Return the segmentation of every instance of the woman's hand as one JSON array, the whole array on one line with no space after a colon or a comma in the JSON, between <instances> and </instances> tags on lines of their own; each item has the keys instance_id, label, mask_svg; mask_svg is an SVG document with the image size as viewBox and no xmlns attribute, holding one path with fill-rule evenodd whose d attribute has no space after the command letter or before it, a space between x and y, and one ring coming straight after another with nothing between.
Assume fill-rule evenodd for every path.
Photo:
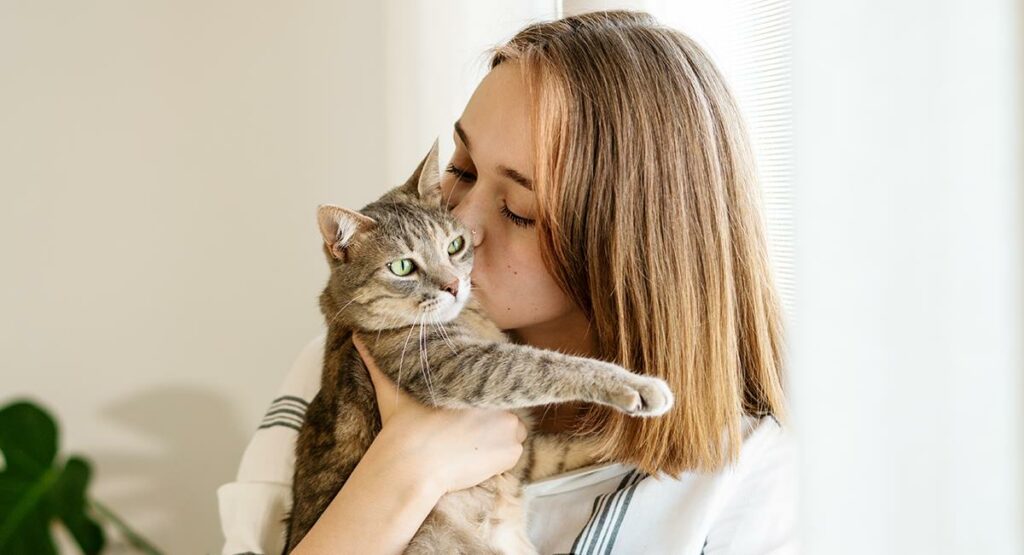
<instances>
[{"instance_id":1,"label":"woman's hand","mask_svg":"<svg viewBox=\"0 0 1024 555\"><path fill-rule=\"evenodd\" d=\"M516 414L507 411L478 409L449 410L426 406L400 390L378 367L361 340L354 333L353 341L367 367L374 386L382 423L382 430L371 446L376 460L397 462L403 464L405 472L413 473L421 483L433 487L439 495L474 486L495 475L513 467L519 459L527 433L526 427Z\"/></svg>"}]
</instances>

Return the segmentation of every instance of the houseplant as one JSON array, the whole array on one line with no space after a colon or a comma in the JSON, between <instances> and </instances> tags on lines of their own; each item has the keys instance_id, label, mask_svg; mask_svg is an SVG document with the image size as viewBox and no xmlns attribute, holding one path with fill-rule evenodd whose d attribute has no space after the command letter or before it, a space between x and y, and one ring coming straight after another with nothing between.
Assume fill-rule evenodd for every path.
<instances>
[{"instance_id":1,"label":"houseplant","mask_svg":"<svg viewBox=\"0 0 1024 555\"><path fill-rule=\"evenodd\" d=\"M101 553L107 541L102 524L107 524L120 531L128 543L144 554L157 554L161 553L131 528L109 508L89 496L88 491L92 465L83 456L73 455L62 458L58 456L58 428L55 420L45 409L30 400L20 399L0 408L0 453L3 465L0 469L0 553L44 555L58 553L52 534L52 523L58 522L65 527L82 552L90 555Z\"/></svg>"}]
</instances>

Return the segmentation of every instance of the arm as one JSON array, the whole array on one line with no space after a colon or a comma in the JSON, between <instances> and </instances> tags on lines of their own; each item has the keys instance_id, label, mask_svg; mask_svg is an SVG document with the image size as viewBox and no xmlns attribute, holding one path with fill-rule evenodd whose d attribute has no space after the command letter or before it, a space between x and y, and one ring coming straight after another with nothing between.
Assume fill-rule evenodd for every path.
<instances>
[{"instance_id":1,"label":"arm","mask_svg":"<svg viewBox=\"0 0 1024 555\"><path fill-rule=\"evenodd\" d=\"M386 427L374 441L349 478L314 525L293 551L294 555L326 553L348 554L401 553L437 502L442 493L432 480L424 479L414 467L389 455L395 448L395 439Z\"/></svg>"},{"instance_id":2,"label":"arm","mask_svg":"<svg viewBox=\"0 0 1024 555\"><path fill-rule=\"evenodd\" d=\"M518 417L508 412L492 410L450 410L431 408L417 402L397 389L396 385L382 373L359 340L355 337L355 343L364 359L374 385L383 427L345 483L316 522L292 552L299 555L321 553L386 554L401 553L444 493L473 486L496 474L512 467L520 456L527 431Z\"/></svg>"},{"instance_id":3,"label":"arm","mask_svg":"<svg viewBox=\"0 0 1024 555\"><path fill-rule=\"evenodd\" d=\"M319 391L323 360L325 334L321 334L306 345L297 357L243 454L235 481L223 485L217 490L222 529L225 539L222 551L224 555L248 553L275 555L283 551L284 527L282 520L292 505L292 490L297 432L304 418L305 407ZM421 478L415 469L392 464L396 460L387 454L395 451L397 427L389 426L374 442L344 487L294 553L342 552L333 546L344 545L349 553L394 553L407 543L440 497L432 482Z\"/></svg>"}]
</instances>

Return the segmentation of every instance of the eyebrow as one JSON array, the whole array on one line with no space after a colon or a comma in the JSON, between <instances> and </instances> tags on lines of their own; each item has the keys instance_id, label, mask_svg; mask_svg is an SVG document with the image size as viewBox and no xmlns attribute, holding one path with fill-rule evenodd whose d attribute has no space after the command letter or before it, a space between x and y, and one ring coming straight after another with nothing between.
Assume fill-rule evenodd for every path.
<instances>
[{"instance_id":1,"label":"eyebrow","mask_svg":"<svg viewBox=\"0 0 1024 555\"><path fill-rule=\"evenodd\" d=\"M533 185L531 180L517 171L503 165L499 165L498 169L501 174L527 189L532 191ZM470 142L464 130L461 125L460 121L455 121L454 126L455 132L459 137L467 150L470 150Z\"/></svg>"},{"instance_id":2,"label":"eyebrow","mask_svg":"<svg viewBox=\"0 0 1024 555\"><path fill-rule=\"evenodd\" d=\"M459 121L457 120L454 124L454 128L456 133L460 138L467 150L470 150L470 142L466 134Z\"/></svg>"},{"instance_id":3,"label":"eyebrow","mask_svg":"<svg viewBox=\"0 0 1024 555\"><path fill-rule=\"evenodd\" d=\"M501 173L527 189L532 190L532 181L515 170L501 165L497 166Z\"/></svg>"}]
</instances>

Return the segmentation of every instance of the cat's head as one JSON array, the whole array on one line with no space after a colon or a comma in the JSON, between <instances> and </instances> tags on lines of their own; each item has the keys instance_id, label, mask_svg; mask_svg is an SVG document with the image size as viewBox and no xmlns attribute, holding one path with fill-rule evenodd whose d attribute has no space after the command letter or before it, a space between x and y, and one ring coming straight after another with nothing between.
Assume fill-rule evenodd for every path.
<instances>
[{"instance_id":1,"label":"cat's head","mask_svg":"<svg viewBox=\"0 0 1024 555\"><path fill-rule=\"evenodd\" d=\"M436 142L405 184L390 191L377 201L357 211L331 205L321 205L318 209L318 225L324 240L323 249L331 269L328 285L321 297L321 308L328 322L366 330L389 329L411 325L450 321L456 317L469 299L473 252L472 239L469 233L441 204L438 146Z\"/></svg>"}]
</instances>

